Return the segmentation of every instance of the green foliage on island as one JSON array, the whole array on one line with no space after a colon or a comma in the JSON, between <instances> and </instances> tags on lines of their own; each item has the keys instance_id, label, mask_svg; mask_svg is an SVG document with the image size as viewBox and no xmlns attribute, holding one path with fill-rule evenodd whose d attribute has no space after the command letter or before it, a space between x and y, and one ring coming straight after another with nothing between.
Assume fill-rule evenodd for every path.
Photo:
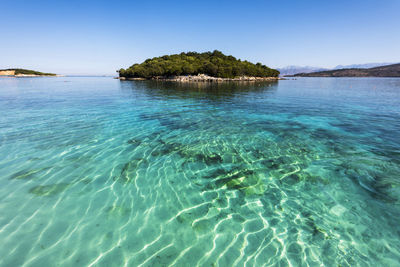
<instances>
[{"instance_id":1,"label":"green foliage on island","mask_svg":"<svg viewBox=\"0 0 400 267\"><path fill-rule=\"evenodd\" d=\"M279 77L279 71L268 67L260 63L254 64L247 61L242 61L232 56L228 56L219 51L215 50L216 51L202 53L192 52L156 57L147 60L140 64L135 64L127 69L121 69L118 71L120 77L131 78L147 78L147 79L160 76L165 77L183 75L190 75L205 74L213 77L228 78L233 78L241 76L264 77Z\"/></svg>"},{"instance_id":2,"label":"green foliage on island","mask_svg":"<svg viewBox=\"0 0 400 267\"><path fill-rule=\"evenodd\" d=\"M34 75L51 76L56 76L56 74L50 73L45 73L37 71L25 69L14 68L16 69L4 69L0 70L1 71L15 71L15 75L20 75L18 74L27 75Z\"/></svg>"}]
</instances>

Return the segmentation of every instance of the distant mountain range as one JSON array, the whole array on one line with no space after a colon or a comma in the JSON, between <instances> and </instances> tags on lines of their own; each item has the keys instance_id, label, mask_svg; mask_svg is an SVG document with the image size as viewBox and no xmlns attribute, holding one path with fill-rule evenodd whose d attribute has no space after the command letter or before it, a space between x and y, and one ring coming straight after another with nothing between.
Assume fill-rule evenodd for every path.
<instances>
[{"instance_id":1,"label":"distant mountain range","mask_svg":"<svg viewBox=\"0 0 400 267\"><path fill-rule=\"evenodd\" d=\"M291 76L298 77L400 77L400 64L391 64L393 65L388 65L370 68L348 68L333 70L323 71L308 73L299 73Z\"/></svg>"},{"instance_id":2,"label":"distant mountain range","mask_svg":"<svg viewBox=\"0 0 400 267\"><path fill-rule=\"evenodd\" d=\"M280 74L281 76L298 74L299 73L307 73L321 71L327 70L329 69L319 67L305 66L286 66L288 67L278 68L276 69L280 71Z\"/></svg>"},{"instance_id":3,"label":"distant mountain range","mask_svg":"<svg viewBox=\"0 0 400 267\"><path fill-rule=\"evenodd\" d=\"M303 73L310 73L324 71L335 70L340 69L361 68L359 69L371 68L380 66L391 65L395 63L367 63L365 64L361 64L343 65L339 65L333 68L329 69L330 68L325 68L309 66L289 66L281 68L277 68L280 72L281 77L282 76L291 75Z\"/></svg>"}]
</instances>

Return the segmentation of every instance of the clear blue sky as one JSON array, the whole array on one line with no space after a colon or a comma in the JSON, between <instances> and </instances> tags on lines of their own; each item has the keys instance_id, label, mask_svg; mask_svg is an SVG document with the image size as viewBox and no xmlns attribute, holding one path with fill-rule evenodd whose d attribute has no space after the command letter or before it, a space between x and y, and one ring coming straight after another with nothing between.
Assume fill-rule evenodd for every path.
<instances>
[{"instance_id":1,"label":"clear blue sky","mask_svg":"<svg viewBox=\"0 0 400 267\"><path fill-rule=\"evenodd\" d=\"M217 49L225 53L254 62L261 62L271 67L280 67L288 65L305 65L331 67L342 64L377 62L400 62L400 0L318 0L210 1L56 1L40 1L0 0L0 20L1 24L0 39L0 68L19 67L65 74L115 74L115 70L141 62L146 58L185 51L205 51Z\"/></svg>"}]
</instances>

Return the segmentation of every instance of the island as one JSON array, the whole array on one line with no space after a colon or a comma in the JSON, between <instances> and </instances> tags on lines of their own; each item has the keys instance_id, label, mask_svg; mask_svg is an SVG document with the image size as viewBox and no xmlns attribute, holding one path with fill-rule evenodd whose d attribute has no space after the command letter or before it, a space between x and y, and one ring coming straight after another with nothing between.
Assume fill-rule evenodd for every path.
<instances>
[{"instance_id":1,"label":"island","mask_svg":"<svg viewBox=\"0 0 400 267\"><path fill-rule=\"evenodd\" d=\"M190 52L170 55L166 55L149 59L140 64L135 64L128 68L118 70L119 75L119 79L138 80L145 80L149 79L186 82L191 81L248 81L271 80L279 79L279 71L268 67L260 63L254 64L245 60L243 61L232 56L228 56L217 50L211 52L203 52L205 53Z\"/></svg>"},{"instance_id":2,"label":"island","mask_svg":"<svg viewBox=\"0 0 400 267\"><path fill-rule=\"evenodd\" d=\"M21 77L27 77L46 76L57 76L56 74L50 73L45 73L37 71L24 69L14 68L16 69L4 69L0 70L0 76L4 76Z\"/></svg>"},{"instance_id":3,"label":"island","mask_svg":"<svg viewBox=\"0 0 400 267\"><path fill-rule=\"evenodd\" d=\"M286 77L400 77L400 64L391 64L393 65L388 65L370 68L363 69L359 68L351 68L331 70L327 71L323 71L307 73L300 73L293 75L289 75Z\"/></svg>"}]
</instances>

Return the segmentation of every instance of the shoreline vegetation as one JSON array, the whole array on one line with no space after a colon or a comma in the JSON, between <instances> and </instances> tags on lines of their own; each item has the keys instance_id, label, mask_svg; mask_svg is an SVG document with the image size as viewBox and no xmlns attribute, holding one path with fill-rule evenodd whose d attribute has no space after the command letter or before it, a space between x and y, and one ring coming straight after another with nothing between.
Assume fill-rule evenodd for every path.
<instances>
[{"instance_id":1,"label":"shoreline vegetation","mask_svg":"<svg viewBox=\"0 0 400 267\"><path fill-rule=\"evenodd\" d=\"M157 80L162 81L183 82L217 82L236 81L240 82L263 81L269 81L282 80L285 78L273 77L259 77L243 76L232 78L227 78L213 77L208 75L202 74L196 75L190 75L168 76L158 76L150 78L142 78L134 77L130 78L122 77L118 77L115 79L126 80L134 80L138 81L143 80Z\"/></svg>"},{"instance_id":2,"label":"shoreline vegetation","mask_svg":"<svg viewBox=\"0 0 400 267\"><path fill-rule=\"evenodd\" d=\"M31 77L46 76L50 76L54 77L55 76L59 76L59 75L51 73L45 73L37 71L24 69L3 69L1 70L0 71L0 76L13 77Z\"/></svg>"},{"instance_id":3,"label":"shoreline vegetation","mask_svg":"<svg viewBox=\"0 0 400 267\"><path fill-rule=\"evenodd\" d=\"M236 81L252 81L275 80L279 79L279 71L268 67L259 63L255 64L247 61L243 61L232 56L228 56L219 51L215 50L212 52L203 52L205 53L190 52L170 55L166 55L149 59L140 64L135 64L126 69L121 69L117 71L121 80L156 80L186 82L200 82L204 81L211 82Z\"/></svg>"}]
</instances>

